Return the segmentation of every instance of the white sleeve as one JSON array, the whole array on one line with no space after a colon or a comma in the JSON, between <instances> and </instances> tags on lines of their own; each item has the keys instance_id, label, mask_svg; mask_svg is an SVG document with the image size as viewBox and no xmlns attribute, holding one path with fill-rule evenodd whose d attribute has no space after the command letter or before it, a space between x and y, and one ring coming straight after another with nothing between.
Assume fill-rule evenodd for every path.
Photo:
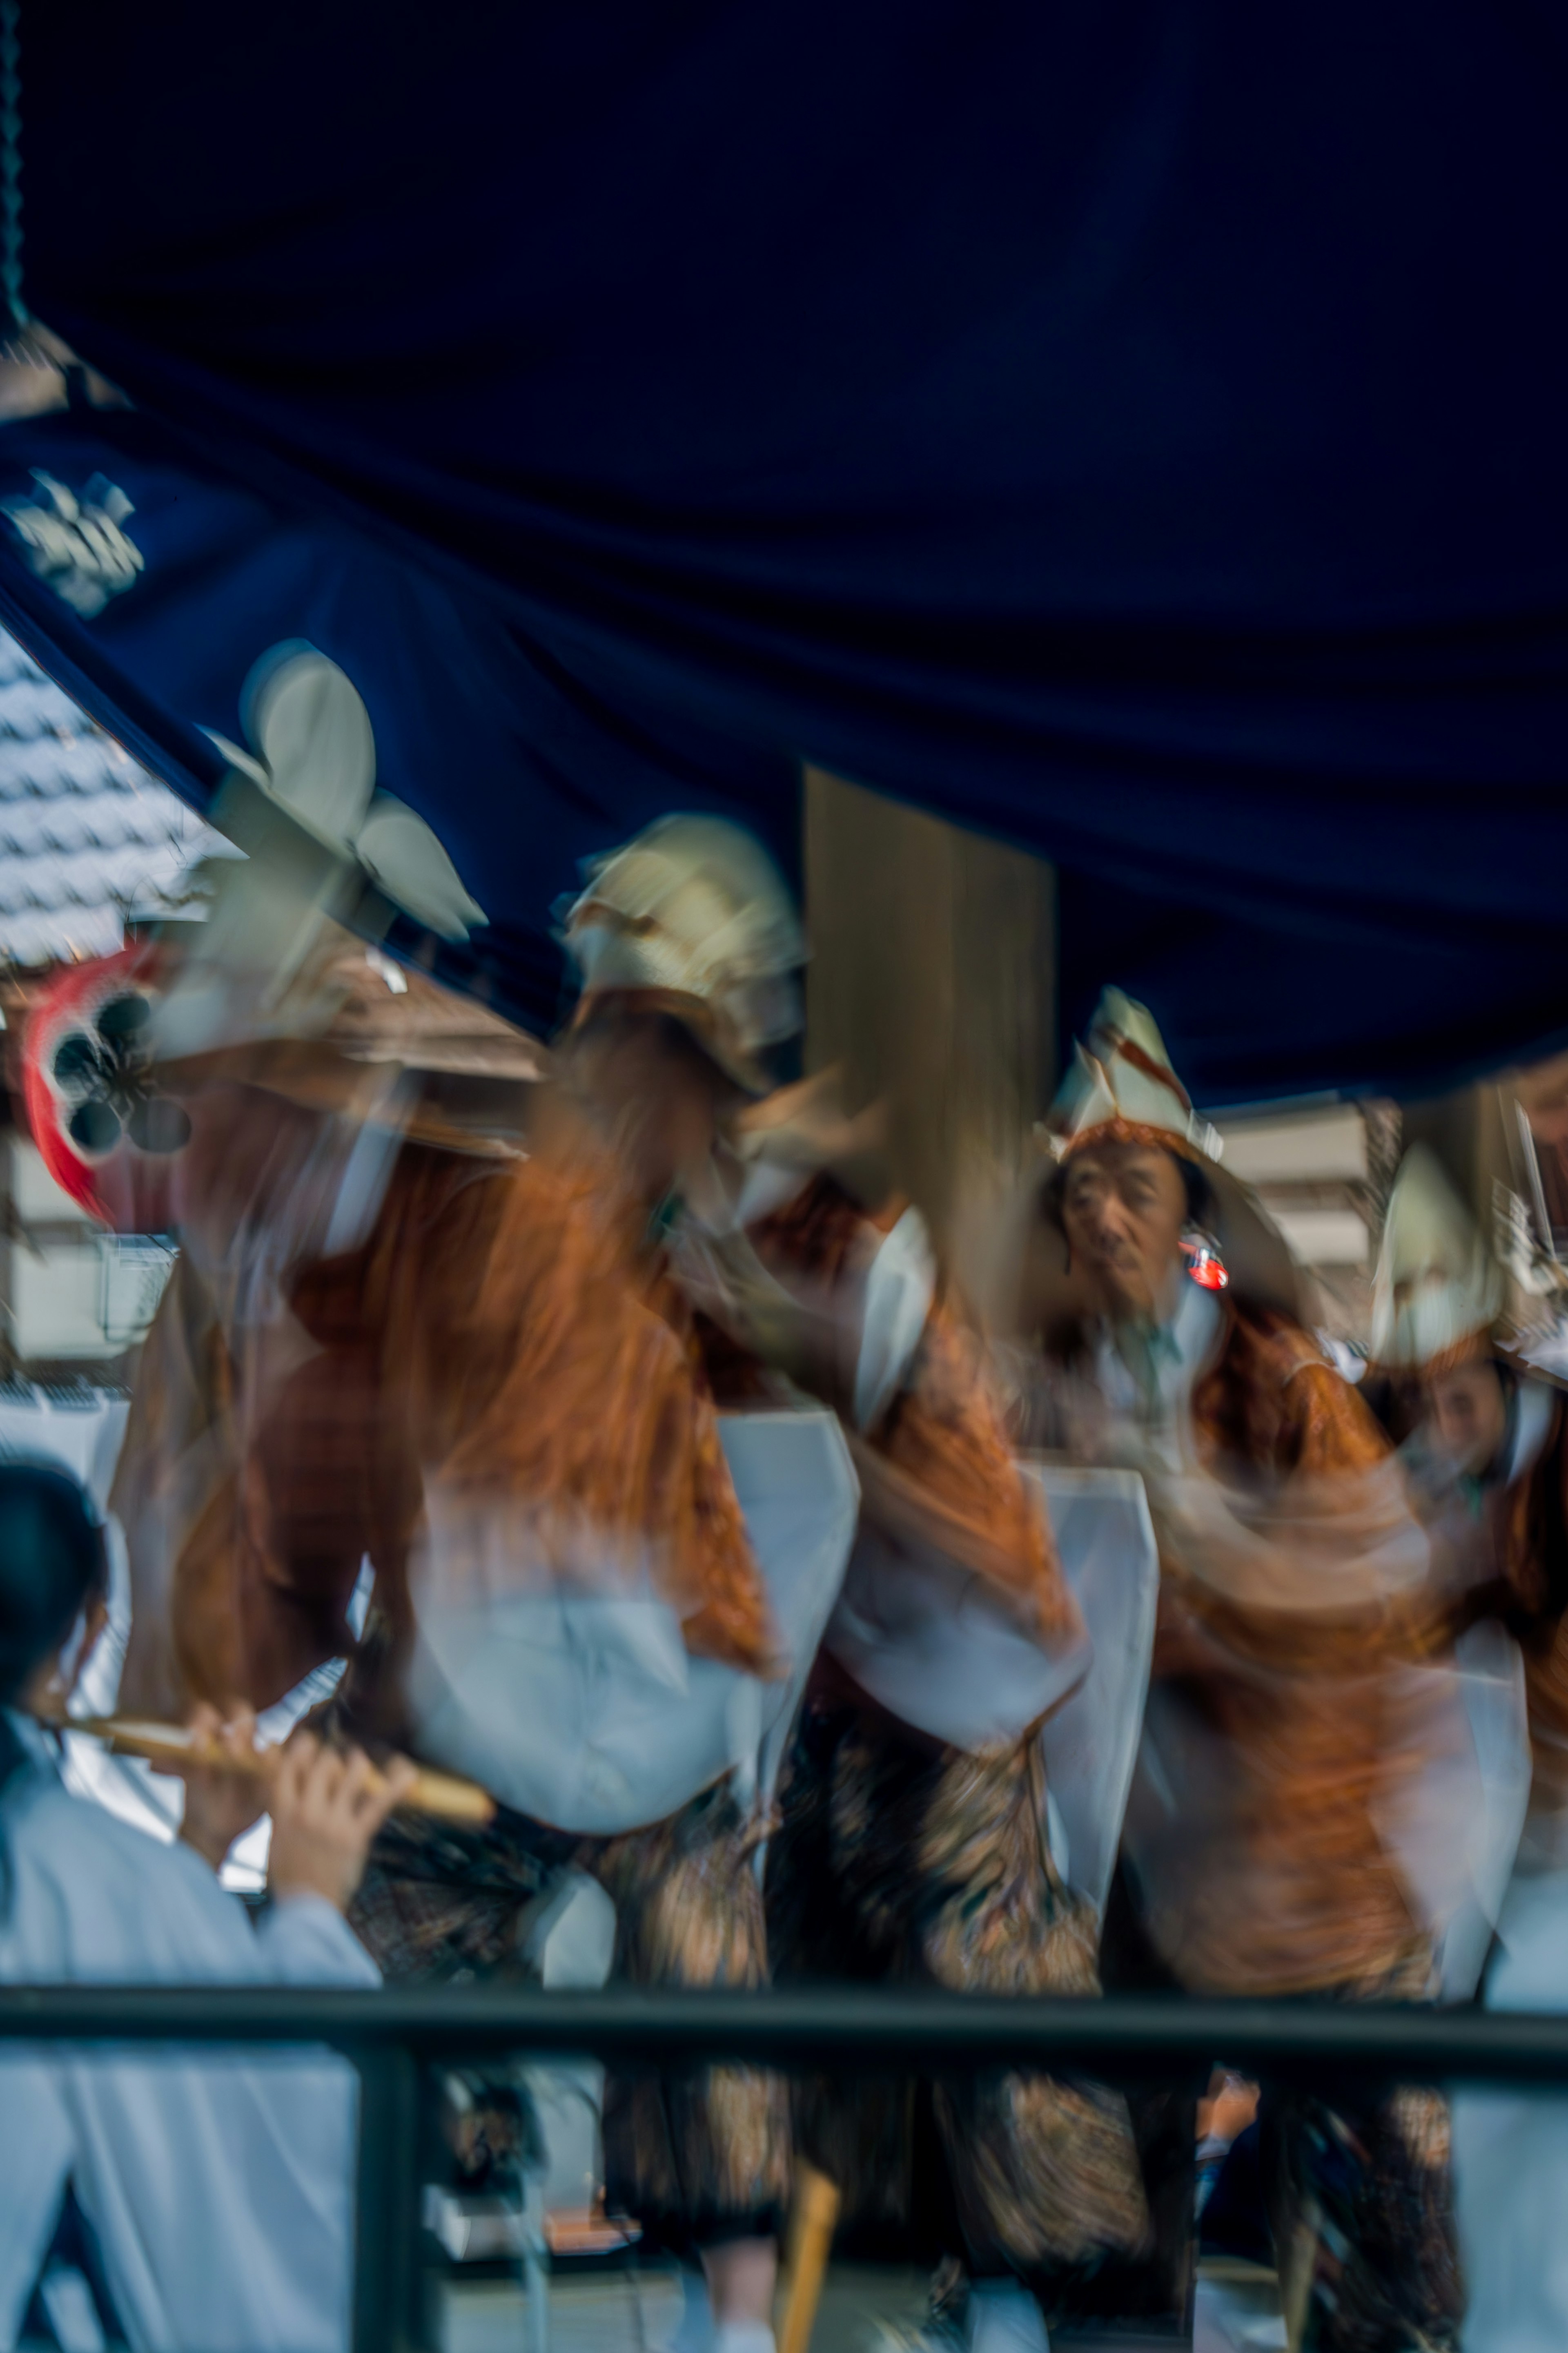
<instances>
[{"instance_id":1,"label":"white sleeve","mask_svg":"<svg viewBox=\"0 0 1568 2353\"><path fill-rule=\"evenodd\" d=\"M11 2348L18 2340L28 2298L48 2249L74 2161L74 2137L57 2071L34 2057L0 2057L0 2348Z\"/></svg>"},{"instance_id":2,"label":"white sleeve","mask_svg":"<svg viewBox=\"0 0 1568 2353\"><path fill-rule=\"evenodd\" d=\"M58 2072L72 2135L72 2169L83 2212L95 2232L114 2306L133 2348L201 2348L201 2353L346 2353L352 2289L356 2089L353 2070L339 2059L290 2049L191 2051L162 2045L133 2060L110 2053L66 2059Z\"/></svg>"},{"instance_id":3,"label":"white sleeve","mask_svg":"<svg viewBox=\"0 0 1568 2353\"><path fill-rule=\"evenodd\" d=\"M860 1346L854 1386L854 1413L857 1428L865 1432L874 1425L904 1381L920 1344L934 1300L936 1270L927 1228L920 1212L911 1207L902 1214L882 1242L868 1273Z\"/></svg>"},{"instance_id":4,"label":"white sleeve","mask_svg":"<svg viewBox=\"0 0 1568 2353\"><path fill-rule=\"evenodd\" d=\"M139 2052L50 2049L47 2080L16 2124L8 2097L0 2138L0 2241L19 2270L45 2202L52 2222L63 2161L99 2241L111 2296L132 2347L198 2346L204 2353L346 2353L351 2303L356 2088L353 2068L323 2052L290 2048L195 2051L174 2046ZM309 1898L283 1904L262 1934L190 1850L163 1846L54 1786L9 1809L12 1916L0 1976L14 1982L374 1985L375 1970L331 1906Z\"/></svg>"},{"instance_id":5,"label":"white sleeve","mask_svg":"<svg viewBox=\"0 0 1568 2353\"><path fill-rule=\"evenodd\" d=\"M256 1931L262 1976L267 1981L290 1985L372 1989L382 1984L379 1969L341 1914L321 1895L306 1894L275 1899L265 1911Z\"/></svg>"}]
</instances>

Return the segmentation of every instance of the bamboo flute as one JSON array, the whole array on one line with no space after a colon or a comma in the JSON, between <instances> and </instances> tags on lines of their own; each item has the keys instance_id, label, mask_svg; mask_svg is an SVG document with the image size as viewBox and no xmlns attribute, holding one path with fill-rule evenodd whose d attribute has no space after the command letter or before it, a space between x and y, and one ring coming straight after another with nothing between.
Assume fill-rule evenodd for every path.
<instances>
[{"instance_id":1,"label":"bamboo flute","mask_svg":"<svg viewBox=\"0 0 1568 2353\"><path fill-rule=\"evenodd\" d=\"M140 1757L154 1766L174 1770L195 1762L267 1778L276 1751L263 1748L252 1759L236 1760L216 1746L198 1741L188 1727L130 1716L55 1718L54 1728L82 1734L100 1740L114 1753ZM399 1808L454 1822L483 1827L494 1818L495 1799L477 1783L420 1767Z\"/></svg>"}]
</instances>

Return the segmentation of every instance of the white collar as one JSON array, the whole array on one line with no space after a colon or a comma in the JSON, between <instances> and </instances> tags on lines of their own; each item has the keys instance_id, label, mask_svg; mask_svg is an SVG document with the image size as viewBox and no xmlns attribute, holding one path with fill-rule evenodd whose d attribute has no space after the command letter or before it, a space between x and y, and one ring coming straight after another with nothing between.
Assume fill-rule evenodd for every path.
<instances>
[{"instance_id":1,"label":"white collar","mask_svg":"<svg viewBox=\"0 0 1568 2353\"><path fill-rule=\"evenodd\" d=\"M1224 1324L1224 1311L1218 1295L1198 1285L1183 1274L1173 1314L1155 1330L1150 1353L1155 1385L1155 1396L1146 1399L1117 1345L1114 1329L1108 1319L1099 1325L1095 1353L1097 1378L1103 1397L1115 1414L1142 1428L1147 1441L1170 1470L1179 1469L1193 1451L1190 1402L1193 1388L1215 1356Z\"/></svg>"},{"instance_id":2,"label":"white collar","mask_svg":"<svg viewBox=\"0 0 1568 2353\"><path fill-rule=\"evenodd\" d=\"M1219 1295L1184 1274L1180 1280L1181 1291L1173 1315L1163 1328L1165 1339L1178 1364L1194 1378L1205 1366L1216 1342L1223 1321L1223 1311Z\"/></svg>"},{"instance_id":3,"label":"white collar","mask_svg":"<svg viewBox=\"0 0 1568 2353\"><path fill-rule=\"evenodd\" d=\"M1172 1367L1185 1372L1189 1380L1204 1368L1216 1341L1223 1319L1223 1311L1218 1294L1201 1286L1184 1274L1178 1277L1179 1285L1173 1311L1155 1327L1158 1355ZM1115 1352L1116 1328L1109 1319L1101 1319L1098 1335L1100 1347Z\"/></svg>"}]
</instances>

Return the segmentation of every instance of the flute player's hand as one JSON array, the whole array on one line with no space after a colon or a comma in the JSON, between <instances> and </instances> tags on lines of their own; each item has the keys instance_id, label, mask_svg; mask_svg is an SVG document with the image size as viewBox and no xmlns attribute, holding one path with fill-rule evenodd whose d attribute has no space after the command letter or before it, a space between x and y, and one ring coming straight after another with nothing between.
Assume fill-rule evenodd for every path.
<instances>
[{"instance_id":1,"label":"flute player's hand","mask_svg":"<svg viewBox=\"0 0 1568 2353\"><path fill-rule=\"evenodd\" d=\"M186 1719L195 1750L203 1753L183 1767L186 1803L179 1836L217 1872L234 1842L268 1811L268 1777L258 1769L255 1714L249 1707L237 1707L226 1721L213 1706L199 1704Z\"/></svg>"},{"instance_id":2,"label":"flute player's hand","mask_svg":"<svg viewBox=\"0 0 1568 2353\"><path fill-rule=\"evenodd\" d=\"M416 1768L405 1758L395 1759L383 1771L355 1747L343 1754L324 1746L309 1732L296 1732L282 1752L270 1793L273 1825L268 1883L276 1897L317 1894L345 1915L363 1876L371 1844L385 1819L416 1779Z\"/></svg>"}]
</instances>

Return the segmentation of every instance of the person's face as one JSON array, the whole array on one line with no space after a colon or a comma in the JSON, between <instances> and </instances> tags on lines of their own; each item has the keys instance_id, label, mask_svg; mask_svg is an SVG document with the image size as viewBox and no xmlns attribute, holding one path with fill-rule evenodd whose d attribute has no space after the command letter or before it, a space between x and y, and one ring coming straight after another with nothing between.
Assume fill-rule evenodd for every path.
<instances>
[{"instance_id":1,"label":"person's face","mask_svg":"<svg viewBox=\"0 0 1568 2353\"><path fill-rule=\"evenodd\" d=\"M1123 1144L1083 1147L1067 1165L1061 1200L1062 1221L1073 1257L1096 1293L1100 1311L1117 1322L1160 1313L1181 1265L1180 1240L1186 1219L1186 1191L1175 1157L1162 1147Z\"/></svg>"},{"instance_id":2,"label":"person's face","mask_svg":"<svg viewBox=\"0 0 1568 2353\"><path fill-rule=\"evenodd\" d=\"M1507 1432L1507 1400L1497 1368L1489 1360L1473 1360L1428 1377L1426 1388L1432 1430L1438 1449L1458 1470L1473 1475L1484 1471L1500 1453Z\"/></svg>"},{"instance_id":3,"label":"person's face","mask_svg":"<svg viewBox=\"0 0 1568 2353\"><path fill-rule=\"evenodd\" d=\"M718 1136L721 1104L727 1090L721 1074L674 1024L653 1015L632 1014L612 1018L588 1030L575 1056L580 1079L609 1130L615 1148L639 1194L651 1204L696 1179L710 1160Z\"/></svg>"}]
</instances>

